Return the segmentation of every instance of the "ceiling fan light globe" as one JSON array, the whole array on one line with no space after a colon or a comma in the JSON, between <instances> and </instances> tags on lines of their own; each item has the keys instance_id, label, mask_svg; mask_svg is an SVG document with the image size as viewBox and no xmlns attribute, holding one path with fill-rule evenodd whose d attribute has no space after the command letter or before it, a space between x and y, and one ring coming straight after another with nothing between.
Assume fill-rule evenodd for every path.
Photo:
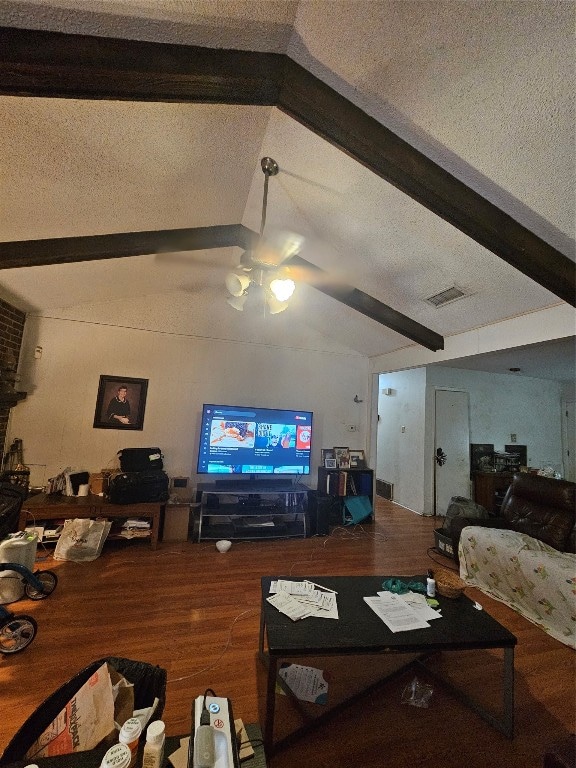
<instances>
[{"instance_id":1,"label":"ceiling fan light globe","mask_svg":"<svg viewBox=\"0 0 576 768\"><path fill-rule=\"evenodd\" d=\"M275 278L270 283L270 289L276 299L280 302L284 302L288 301L294 292L295 288L295 284L293 280L289 279L283 279Z\"/></svg>"},{"instance_id":2,"label":"ceiling fan light globe","mask_svg":"<svg viewBox=\"0 0 576 768\"><path fill-rule=\"evenodd\" d=\"M243 294L239 296L232 296L227 298L227 303L235 309L239 311L243 311L245 302L247 298L247 294Z\"/></svg>"},{"instance_id":3,"label":"ceiling fan light globe","mask_svg":"<svg viewBox=\"0 0 576 768\"><path fill-rule=\"evenodd\" d=\"M280 313L287 309L289 302L287 301L280 301L272 295L267 297L268 312L272 315Z\"/></svg>"},{"instance_id":4,"label":"ceiling fan light globe","mask_svg":"<svg viewBox=\"0 0 576 768\"><path fill-rule=\"evenodd\" d=\"M241 297L247 289L250 283L250 279L248 275L240 275L231 272L226 275L225 282L226 287L233 297Z\"/></svg>"}]
</instances>

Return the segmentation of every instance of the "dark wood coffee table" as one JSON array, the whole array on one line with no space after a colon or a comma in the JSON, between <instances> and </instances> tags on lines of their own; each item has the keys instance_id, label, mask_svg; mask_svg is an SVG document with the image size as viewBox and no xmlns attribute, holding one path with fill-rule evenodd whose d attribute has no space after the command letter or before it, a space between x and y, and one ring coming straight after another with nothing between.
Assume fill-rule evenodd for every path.
<instances>
[{"instance_id":1,"label":"dark wood coffee table","mask_svg":"<svg viewBox=\"0 0 576 768\"><path fill-rule=\"evenodd\" d=\"M280 576L261 578L262 595L259 650L260 658L268 669L265 703L264 745L267 756L271 755L323 722L364 694L415 665L422 667L426 658L439 652L481 649L503 649L503 680L502 711L499 715L489 711L426 666L426 673L438 679L462 701L509 738L513 738L514 718L514 648L517 641L515 636L484 611L476 608L475 603L464 596L456 599L438 598L443 617L430 622L430 628L393 633L362 599L366 596L374 595L382 589L383 576L333 577L311 577L312 581L337 591L339 619L334 620L311 617L294 622L267 602L271 581L280 578L299 582L307 577ZM390 675L376 681L363 691L309 722L280 741L274 742L275 697L280 661L304 657L377 654L378 653L411 654L413 658ZM405 577L408 581L425 580L425 576Z\"/></svg>"}]
</instances>

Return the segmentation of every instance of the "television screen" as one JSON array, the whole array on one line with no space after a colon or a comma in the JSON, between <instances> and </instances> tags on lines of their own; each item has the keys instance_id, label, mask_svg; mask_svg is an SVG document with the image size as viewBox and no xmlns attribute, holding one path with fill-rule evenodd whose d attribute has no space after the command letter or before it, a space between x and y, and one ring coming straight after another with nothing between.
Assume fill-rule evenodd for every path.
<instances>
[{"instance_id":1,"label":"television screen","mask_svg":"<svg viewBox=\"0 0 576 768\"><path fill-rule=\"evenodd\" d=\"M312 412L251 407L204 404L202 413L197 470L198 474L287 475L306 475L310 473L311 450Z\"/></svg>"}]
</instances>

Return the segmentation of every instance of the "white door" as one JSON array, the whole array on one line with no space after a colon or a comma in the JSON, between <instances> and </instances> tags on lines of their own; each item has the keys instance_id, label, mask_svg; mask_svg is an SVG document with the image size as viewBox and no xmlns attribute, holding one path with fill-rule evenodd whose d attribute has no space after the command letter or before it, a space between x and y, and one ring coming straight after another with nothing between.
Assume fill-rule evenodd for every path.
<instances>
[{"instance_id":1,"label":"white door","mask_svg":"<svg viewBox=\"0 0 576 768\"><path fill-rule=\"evenodd\" d=\"M469 397L467 392L447 390L435 390L435 515L444 516L451 498L457 496L470 497Z\"/></svg>"}]
</instances>

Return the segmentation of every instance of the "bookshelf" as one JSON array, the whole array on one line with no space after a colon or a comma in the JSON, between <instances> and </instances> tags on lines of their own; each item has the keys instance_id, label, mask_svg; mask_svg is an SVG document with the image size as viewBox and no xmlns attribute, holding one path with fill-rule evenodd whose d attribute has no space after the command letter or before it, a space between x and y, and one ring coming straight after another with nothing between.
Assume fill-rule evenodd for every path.
<instances>
[{"instance_id":1,"label":"bookshelf","mask_svg":"<svg viewBox=\"0 0 576 768\"><path fill-rule=\"evenodd\" d=\"M329 509L329 525L341 525L344 519L344 502L347 497L354 496L364 496L368 498L373 510L374 484L374 473L372 469L365 468L331 469L323 467L318 467L317 495L319 504L326 504ZM373 520L372 514L368 519Z\"/></svg>"}]
</instances>

